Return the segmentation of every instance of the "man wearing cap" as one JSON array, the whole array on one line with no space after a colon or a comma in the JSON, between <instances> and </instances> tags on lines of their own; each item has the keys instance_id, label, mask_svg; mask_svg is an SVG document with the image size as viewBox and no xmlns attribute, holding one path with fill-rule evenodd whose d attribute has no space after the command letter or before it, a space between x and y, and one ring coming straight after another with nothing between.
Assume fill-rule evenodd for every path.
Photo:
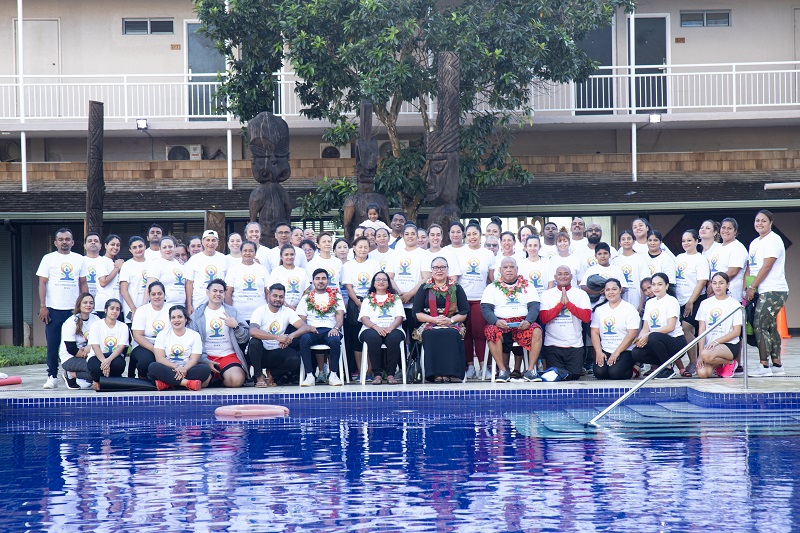
<instances>
[{"instance_id":1,"label":"man wearing cap","mask_svg":"<svg viewBox=\"0 0 800 533\"><path fill-rule=\"evenodd\" d=\"M208 302L206 286L215 279L224 279L227 271L228 261L225 255L216 251L219 241L217 232L213 230L206 230L202 235L203 251L190 258L184 266L184 271L186 295L186 306L190 316L199 305Z\"/></svg>"}]
</instances>

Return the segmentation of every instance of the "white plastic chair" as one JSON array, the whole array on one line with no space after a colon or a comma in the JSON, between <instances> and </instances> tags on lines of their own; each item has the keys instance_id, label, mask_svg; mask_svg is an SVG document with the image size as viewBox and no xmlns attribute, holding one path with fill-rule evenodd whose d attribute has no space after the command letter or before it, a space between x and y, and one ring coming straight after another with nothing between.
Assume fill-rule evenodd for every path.
<instances>
[{"instance_id":1,"label":"white plastic chair","mask_svg":"<svg viewBox=\"0 0 800 533\"><path fill-rule=\"evenodd\" d=\"M343 383L350 383L349 371L343 335L341 335L341 345L339 363L339 371L342 376L340 376ZM330 352L330 347L325 344L312 345L311 348L312 353L315 351L325 351ZM301 358L300 369L300 385L304 381L306 372L305 371L304 364Z\"/></svg>"},{"instance_id":2,"label":"white plastic chair","mask_svg":"<svg viewBox=\"0 0 800 533\"><path fill-rule=\"evenodd\" d=\"M361 385L366 385L366 378L368 363L368 350L367 343L363 342L362 349L361 368L360 379ZM404 337L400 342L400 356L403 384L406 385L406 363L405 340ZM383 342L381 348L384 349L388 347ZM394 372L393 368L390 372Z\"/></svg>"},{"instance_id":3,"label":"white plastic chair","mask_svg":"<svg viewBox=\"0 0 800 533\"><path fill-rule=\"evenodd\" d=\"M496 384L496 362L494 358L490 355L489 351L488 342L487 343L487 357L491 357L492 364L491 377L491 382ZM523 373L528 370L529 366L529 354L527 349L523 349ZM516 356L512 350L510 354L509 365L509 369L514 367L515 359ZM513 345L515 347L519 347L518 343L514 342Z\"/></svg>"}]
</instances>

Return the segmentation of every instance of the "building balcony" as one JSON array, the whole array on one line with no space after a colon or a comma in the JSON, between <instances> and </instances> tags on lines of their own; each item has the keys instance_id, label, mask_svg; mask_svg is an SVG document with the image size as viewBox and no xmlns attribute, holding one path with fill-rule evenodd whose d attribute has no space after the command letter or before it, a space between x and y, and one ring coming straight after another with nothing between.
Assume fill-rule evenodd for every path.
<instances>
[{"instance_id":1,"label":"building balcony","mask_svg":"<svg viewBox=\"0 0 800 533\"><path fill-rule=\"evenodd\" d=\"M629 67L602 67L585 82L561 84L542 82L530 88L534 112L532 125L544 127L594 124L600 127L619 128L631 123L649 122L649 115L659 115L666 127L683 125L690 128L693 121L785 120L784 125L793 124L800 116L800 62L768 62L682 65L660 65ZM219 84L214 74L195 74L159 75L131 74L127 75L25 76L22 82L15 76L0 76L0 128L6 131L53 132L85 129L89 100L105 102L106 129L112 132L135 129L134 120L143 117L165 129L209 131L241 128L238 121L220 111L221 102L216 94ZM284 118L295 128L321 129L325 124L300 117L301 105L293 90L296 78L292 73L275 73L276 95L273 112ZM401 112L401 126L419 129L418 107L413 103L406 103ZM436 115L436 102L430 101L429 112Z\"/></svg>"}]
</instances>

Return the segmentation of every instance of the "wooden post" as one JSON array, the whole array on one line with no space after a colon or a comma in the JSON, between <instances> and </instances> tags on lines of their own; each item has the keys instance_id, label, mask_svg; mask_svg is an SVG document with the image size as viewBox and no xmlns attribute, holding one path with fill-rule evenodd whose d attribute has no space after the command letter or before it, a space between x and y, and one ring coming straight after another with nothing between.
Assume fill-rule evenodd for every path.
<instances>
[{"instance_id":1,"label":"wooden post","mask_svg":"<svg viewBox=\"0 0 800 533\"><path fill-rule=\"evenodd\" d=\"M221 253L226 253L227 236L225 230L225 222L226 220L224 212L209 211L205 211L204 228L207 230L212 230L216 231L219 237L219 243L217 251Z\"/></svg>"},{"instance_id":2,"label":"wooden post","mask_svg":"<svg viewBox=\"0 0 800 533\"><path fill-rule=\"evenodd\" d=\"M96 232L103 237L103 218L105 187L103 169L104 110L104 104L101 102L89 101L89 108L87 155L86 218L85 217L84 236L89 232Z\"/></svg>"}]
</instances>

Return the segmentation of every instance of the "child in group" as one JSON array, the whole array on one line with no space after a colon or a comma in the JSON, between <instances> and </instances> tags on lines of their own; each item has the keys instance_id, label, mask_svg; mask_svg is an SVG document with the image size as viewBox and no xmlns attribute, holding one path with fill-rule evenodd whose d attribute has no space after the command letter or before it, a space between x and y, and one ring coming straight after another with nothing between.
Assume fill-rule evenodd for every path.
<instances>
[{"instance_id":1,"label":"child in group","mask_svg":"<svg viewBox=\"0 0 800 533\"><path fill-rule=\"evenodd\" d=\"M652 277L646 277L641 280L640 285L642 296L639 311L640 317L643 317L644 309L646 301L650 299L654 296L652 290ZM638 377L641 373L644 367L644 364L635 363L634 368L634 377ZM657 367L650 366L649 370L644 373L642 377L648 376Z\"/></svg>"},{"instance_id":2,"label":"child in group","mask_svg":"<svg viewBox=\"0 0 800 533\"><path fill-rule=\"evenodd\" d=\"M369 204L367 207L367 215L368 219L362 222L360 225L366 228L371 228L375 230L382 228L391 231L391 229L386 223L379 219L380 213L380 207L376 204Z\"/></svg>"}]
</instances>

